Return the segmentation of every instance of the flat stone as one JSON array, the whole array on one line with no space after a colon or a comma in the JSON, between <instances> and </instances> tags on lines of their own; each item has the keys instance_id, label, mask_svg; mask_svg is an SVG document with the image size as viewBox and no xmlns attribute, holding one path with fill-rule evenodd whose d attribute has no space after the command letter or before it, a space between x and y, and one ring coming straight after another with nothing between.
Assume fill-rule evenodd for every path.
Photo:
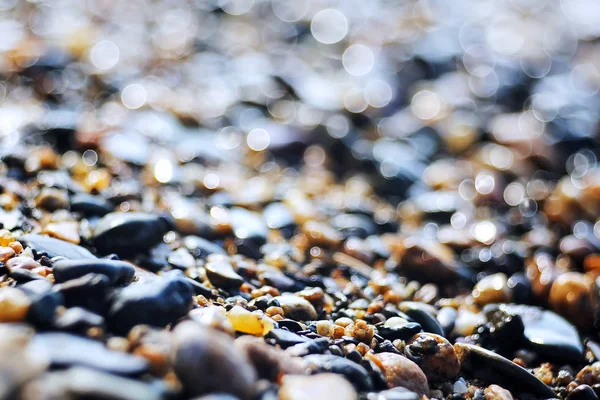
<instances>
[{"instance_id":1,"label":"flat stone","mask_svg":"<svg viewBox=\"0 0 600 400\"><path fill-rule=\"evenodd\" d=\"M130 400L159 400L164 397L162 393L154 387L145 383L82 367L75 367L62 371L49 372L30 382L23 388L21 399L26 400L51 399L71 399L92 398Z\"/></svg>"},{"instance_id":2,"label":"flat stone","mask_svg":"<svg viewBox=\"0 0 600 400\"><path fill-rule=\"evenodd\" d=\"M90 273L101 274L107 277L111 285L129 283L133 278L135 273L135 269L130 263L117 260L103 259L87 260L59 260L53 264L53 272L56 282L60 283L79 278Z\"/></svg>"},{"instance_id":3,"label":"flat stone","mask_svg":"<svg viewBox=\"0 0 600 400\"><path fill-rule=\"evenodd\" d=\"M78 245L47 236L36 234L25 234L19 239L24 245L30 247L39 254L42 254L52 258L60 256L70 259L96 259L97 257L88 250Z\"/></svg>"},{"instance_id":4,"label":"flat stone","mask_svg":"<svg viewBox=\"0 0 600 400\"><path fill-rule=\"evenodd\" d=\"M512 387L521 392L528 392L545 399L554 398L557 396L552 389L522 367L496 353L481 347L464 343L456 343L454 347L460 361L461 369L488 383L495 383L503 387Z\"/></svg>"},{"instance_id":5,"label":"flat stone","mask_svg":"<svg viewBox=\"0 0 600 400\"><path fill-rule=\"evenodd\" d=\"M83 366L102 371L122 375L138 375L148 371L148 364L145 359L130 354L114 351L105 347L102 343L89 339L66 333L38 333L33 338L30 344L36 353L47 357L52 365L58 367L63 367L76 365Z\"/></svg>"}]
</instances>

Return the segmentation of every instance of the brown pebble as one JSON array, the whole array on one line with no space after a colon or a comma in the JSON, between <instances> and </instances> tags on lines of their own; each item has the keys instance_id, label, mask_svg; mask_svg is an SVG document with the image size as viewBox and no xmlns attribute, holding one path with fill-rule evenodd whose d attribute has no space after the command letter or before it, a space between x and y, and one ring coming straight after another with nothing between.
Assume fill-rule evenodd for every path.
<instances>
[{"instance_id":1,"label":"brown pebble","mask_svg":"<svg viewBox=\"0 0 600 400\"><path fill-rule=\"evenodd\" d=\"M595 305L593 290L594 285L591 279L579 272L565 272L556 278L551 288L548 301L551 308L556 312L564 316L578 326L584 326L593 322Z\"/></svg>"},{"instance_id":2,"label":"brown pebble","mask_svg":"<svg viewBox=\"0 0 600 400\"><path fill-rule=\"evenodd\" d=\"M337 400L356 400L358 397L356 392L350 383L345 379L338 375L329 373L324 373L311 376L288 375L283 378L283 383L279 391L279 400L330 400L334 398Z\"/></svg>"},{"instance_id":3,"label":"brown pebble","mask_svg":"<svg viewBox=\"0 0 600 400\"><path fill-rule=\"evenodd\" d=\"M507 390L497 385L493 384L489 386L484 390L486 400L513 400L511 393Z\"/></svg>"},{"instance_id":4,"label":"brown pebble","mask_svg":"<svg viewBox=\"0 0 600 400\"><path fill-rule=\"evenodd\" d=\"M499 273L487 276L480 280L475 286L472 293L473 298L476 304L480 306L483 306L487 304L502 303L510 302L511 296L511 291L507 283L508 279L506 275L502 273Z\"/></svg>"},{"instance_id":5,"label":"brown pebble","mask_svg":"<svg viewBox=\"0 0 600 400\"><path fill-rule=\"evenodd\" d=\"M40 192L36 199L36 206L52 211L59 209L63 209L68 207L69 201L66 192L62 190L55 188L43 188Z\"/></svg>"},{"instance_id":6,"label":"brown pebble","mask_svg":"<svg viewBox=\"0 0 600 400\"><path fill-rule=\"evenodd\" d=\"M266 379L275 383L280 375L293 374L305 374L304 365L301 358L293 357L288 353L278 348L269 345L261 338L250 336L241 336L235 340L234 344L235 348L242 352L253 365L258 374L259 378Z\"/></svg>"},{"instance_id":7,"label":"brown pebble","mask_svg":"<svg viewBox=\"0 0 600 400\"><path fill-rule=\"evenodd\" d=\"M428 381L426 376L416 363L401 355L393 353L384 352L384 353L375 354L375 358L379 360L382 365L388 388L392 388L400 386L415 392L421 396L428 395L429 390Z\"/></svg>"},{"instance_id":8,"label":"brown pebble","mask_svg":"<svg viewBox=\"0 0 600 400\"><path fill-rule=\"evenodd\" d=\"M427 377L429 382L445 382L458 376L460 369L460 364L454 348L450 342L441 336L430 333L419 333L412 337L407 343L404 352L407 357L419 365Z\"/></svg>"},{"instance_id":9,"label":"brown pebble","mask_svg":"<svg viewBox=\"0 0 600 400\"><path fill-rule=\"evenodd\" d=\"M25 320L31 302L25 293L19 289L10 287L5 287L0 289L0 322L20 322Z\"/></svg>"}]
</instances>

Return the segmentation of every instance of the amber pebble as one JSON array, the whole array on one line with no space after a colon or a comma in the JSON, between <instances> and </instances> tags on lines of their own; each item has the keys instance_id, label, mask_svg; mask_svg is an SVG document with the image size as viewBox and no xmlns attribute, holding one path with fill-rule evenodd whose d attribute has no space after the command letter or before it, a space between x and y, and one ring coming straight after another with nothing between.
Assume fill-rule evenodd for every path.
<instances>
[{"instance_id":1,"label":"amber pebble","mask_svg":"<svg viewBox=\"0 0 600 400\"><path fill-rule=\"evenodd\" d=\"M408 341L404 350L407 357L419 365L427 377L430 382L445 382L454 378L460 373L460 364L454 348L450 342L443 337L432 333L419 333L414 336Z\"/></svg>"},{"instance_id":2,"label":"amber pebble","mask_svg":"<svg viewBox=\"0 0 600 400\"><path fill-rule=\"evenodd\" d=\"M487 276L480 280L475 286L472 293L473 298L476 304L483 306L487 304L504 303L510 302L511 296L511 291L507 283L508 279L506 275L502 273L499 273Z\"/></svg>"},{"instance_id":3,"label":"amber pebble","mask_svg":"<svg viewBox=\"0 0 600 400\"><path fill-rule=\"evenodd\" d=\"M8 247L0 247L0 262L6 262L11 258L15 256L15 252L12 248Z\"/></svg>"},{"instance_id":4,"label":"amber pebble","mask_svg":"<svg viewBox=\"0 0 600 400\"><path fill-rule=\"evenodd\" d=\"M62 222L56 222L50 223L44 228L43 232L51 236L71 243L78 244L81 242L79 231L79 223L75 221L66 221Z\"/></svg>"},{"instance_id":5,"label":"amber pebble","mask_svg":"<svg viewBox=\"0 0 600 400\"><path fill-rule=\"evenodd\" d=\"M532 259L526 264L526 274L532 286L533 293L537 299L544 301L547 299L553 282L559 274L559 272L556 266L553 258L549 254L541 252L534 255Z\"/></svg>"},{"instance_id":6,"label":"amber pebble","mask_svg":"<svg viewBox=\"0 0 600 400\"><path fill-rule=\"evenodd\" d=\"M511 393L507 390L497 385L493 384L489 386L484 390L486 400L513 400Z\"/></svg>"},{"instance_id":7,"label":"amber pebble","mask_svg":"<svg viewBox=\"0 0 600 400\"><path fill-rule=\"evenodd\" d=\"M388 388L403 387L415 392L420 396L428 395L429 389L427 378L423 372L416 363L401 355L393 353L386 352L379 353L374 356L382 365Z\"/></svg>"},{"instance_id":8,"label":"amber pebble","mask_svg":"<svg viewBox=\"0 0 600 400\"><path fill-rule=\"evenodd\" d=\"M577 381L582 384L587 384L591 386L600 383L600 360L590 365L586 365L577 373L576 378Z\"/></svg>"},{"instance_id":9,"label":"amber pebble","mask_svg":"<svg viewBox=\"0 0 600 400\"><path fill-rule=\"evenodd\" d=\"M20 322L25 320L31 302L24 292L16 288L8 287L0 288L0 322Z\"/></svg>"},{"instance_id":10,"label":"amber pebble","mask_svg":"<svg viewBox=\"0 0 600 400\"><path fill-rule=\"evenodd\" d=\"M15 240L11 232L6 229L0 229L0 246L8 246L9 244Z\"/></svg>"},{"instance_id":11,"label":"amber pebble","mask_svg":"<svg viewBox=\"0 0 600 400\"><path fill-rule=\"evenodd\" d=\"M339 375L330 373L324 373L311 376L288 375L283 378L283 382L279 391L279 400L304 400L308 399L315 400L329 400L333 397L338 400L354 400L358 398L357 394L352 385L345 379Z\"/></svg>"},{"instance_id":12,"label":"amber pebble","mask_svg":"<svg viewBox=\"0 0 600 400\"><path fill-rule=\"evenodd\" d=\"M22 252L23 250L23 246L20 242L16 241L14 241L10 243L7 246L14 250L15 253L18 254Z\"/></svg>"},{"instance_id":13,"label":"amber pebble","mask_svg":"<svg viewBox=\"0 0 600 400\"><path fill-rule=\"evenodd\" d=\"M264 316L247 310L239 306L234 306L227 314L228 320L236 331L262 337L275 328L273 322Z\"/></svg>"},{"instance_id":14,"label":"amber pebble","mask_svg":"<svg viewBox=\"0 0 600 400\"><path fill-rule=\"evenodd\" d=\"M556 278L551 288L549 296L549 304L552 309L558 313L564 316L576 325L583 326L594 321L594 309L595 302L593 292L593 282L590 278L583 274L578 272L565 272Z\"/></svg>"}]
</instances>

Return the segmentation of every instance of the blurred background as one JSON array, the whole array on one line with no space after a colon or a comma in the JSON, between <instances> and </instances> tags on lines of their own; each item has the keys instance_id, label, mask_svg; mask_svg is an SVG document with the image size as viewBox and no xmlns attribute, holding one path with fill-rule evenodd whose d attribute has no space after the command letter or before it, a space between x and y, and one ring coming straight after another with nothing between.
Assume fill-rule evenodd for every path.
<instances>
[{"instance_id":1,"label":"blurred background","mask_svg":"<svg viewBox=\"0 0 600 400\"><path fill-rule=\"evenodd\" d=\"M97 147L124 161L151 165L160 184L178 180L178 164L192 160L234 162L249 151L291 166L300 162L308 146L316 144L334 156L329 166L341 176L355 169L371 176L381 194L398 201L432 187L461 185L460 195L464 198L493 191L496 174L459 173L470 167L454 158L483 157L488 169L541 178L535 190L526 183L517 183L507 194L510 205L520 205L525 198L545 197L551 189L543 183L569 173L578 182L596 165L600 77L600 2L593 0L536 0L376 1L334 0L37 1L1 0L0 5L0 137L4 155L24 152L23 143L49 143L60 151L89 149L88 163L95 164Z\"/></svg>"}]
</instances>

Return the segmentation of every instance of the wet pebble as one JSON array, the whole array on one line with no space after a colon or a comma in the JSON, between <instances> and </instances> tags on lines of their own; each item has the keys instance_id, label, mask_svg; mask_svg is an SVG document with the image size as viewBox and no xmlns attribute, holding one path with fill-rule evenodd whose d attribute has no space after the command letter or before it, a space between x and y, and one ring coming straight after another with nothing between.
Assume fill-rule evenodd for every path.
<instances>
[{"instance_id":1,"label":"wet pebble","mask_svg":"<svg viewBox=\"0 0 600 400\"><path fill-rule=\"evenodd\" d=\"M90 273L75 279L69 280L61 284L54 285L53 290L61 295L64 299L64 304L68 307L81 307L95 312L102 313L106 310L109 292L112 287L109 279L106 275Z\"/></svg>"},{"instance_id":2,"label":"wet pebble","mask_svg":"<svg viewBox=\"0 0 600 400\"><path fill-rule=\"evenodd\" d=\"M213 392L220 392L233 394L243 400L252 398L252 386L256 378L256 372L250 363L242 354L234 349L233 339L220 332L191 321L186 321L178 325L173 331L174 339L174 350L173 367L185 390L192 396L197 396Z\"/></svg>"},{"instance_id":3,"label":"wet pebble","mask_svg":"<svg viewBox=\"0 0 600 400\"><path fill-rule=\"evenodd\" d=\"M388 387L392 388L400 386L410 390L421 396L427 396L429 393L429 385L426 376L417 364L405 357L394 353L379 353L374 356L382 367Z\"/></svg>"},{"instance_id":4,"label":"wet pebble","mask_svg":"<svg viewBox=\"0 0 600 400\"><path fill-rule=\"evenodd\" d=\"M143 252L161 241L164 235L169 229L169 224L165 218L157 215L138 212L132 212L126 213L118 212L114 212L106 215L99 220L95 226L93 240L94 245L100 254L108 254L115 253L121 255L131 254L137 251Z\"/></svg>"},{"instance_id":5,"label":"wet pebble","mask_svg":"<svg viewBox=\"0 0 600 400\"><path fill-rule=\"evenodd\" d=\"M501 307L510 314L515 314L520 316L523 322L525 328L524 333L526 339L530 347L544 356L574 362L578 362L582 360L584 348L578 333L576 329L568 322L563 318L553 312L536 307L531 306L510 304Z\"/></svg>"},{"instance_id":6,"label":"wet pebble","mask_svg":"<svg viewBox=\"0 0 600 400\"><path fill-rule=\"evenodd\" d=\"M421 368L427 377L428 381L432 383L440 382L441 383L454 379L460 373L460 364L452 344L442 336L429 333L418 333L407 342L404 350L404 354Z\"/></svg>"},{"instance_id":7,"label":"wet pebble","mask_svg":"<svg viewBox=\"0 0 600 400\"><path fill-rule=\"evenodd\" d=\"M311 354L313 355L308 355L303 358L306 367L312 374L331 373L342 375L353 385L360 391L368 391L373 389L373 383L371 378L365 369L360 365L345 358L333 355Z\"/></svg>"},{"instance_id":8,"label":"wet pebble","mask_svg":"<svg viewBox=\"0 0 600 400\"><path fill-rule=\"evenodd\" d=\"M583 384L578 386L572 390L566 398L568 400L594 400L599 398L593 388L588 385Z\"/></svg>"},{"instance_id":9,"label":"wet pebble","mask_svg":"<svg viewBox=\"0 0 600 400\"><path fill-rule=\"evenodd\" d=\"M58 239L47 236L35 234L25 234L20 239L24 245L30 247L41 255L45 255L50 258L61 256L70 259L94 259L98 258L88 250L81 246Z\"/></svg>"},{"instance_id":10,"label":"wet pebble","mask_svg":"<svg viewBox=\"0 0 600 400\"><path fill-rule=\"evenodd\" d=\"M56 282L60 283L79 278L90 273L105 275L108 278L111 285L121 284L125 284L131 281L135 273L134 267L130 263L122 261L106 259L86 260L57 260L53 265L53 272Z\"/></svg>"},{"instance_id":11,"label":"wet pebble","mask_svg":"<svg viewBox=\"0 0 600 400\"><path fill-rule=\"evenodd\" d=\"M244 279L239 274L235 272L231 263L224 258L220 257L211 258L209 258L205 265L206 274L211 284L217 287L226 289L239 288L242 283L244 283Z\"/></svg>"},{"instance_id":12,"label":"wet pebble","mask_svg":"<svg viewBox=\"0 0 600 400\"><path fill-rule=\"evenodd\" d=\"M425 332L430 332L442 336L446 335L442 326L441 326L436 317L437 311L434 307L427 304L422 303L405 301L399 304L398 308L413 320L418 323Z\"/></svg>"},{"instance_id":13,"label":"wet pebble","mask_svg":"<svg viewBox=\"0 0 600 400\"><path fill-rule=\"evenodd\" d=\"M302 321L313 320L317 318L317 313L313 305L308 301L303 298L293 295L282 295L274 298L279 304L281 308L283 308L285 317Z\"/></svg>"},{"instance_id":14,"label":"wet pebble","mask_svg":"<svg viewBox=\"0 0 600 400\"><path fill-rule=\"evenodd\" d=\"M101 217L111 212L115 207L101 196L96 196L83 193L74 194L70 199L70 208L72 212L76 212L88 217Z\"/></svg>"},{"instance_id":15,"label":"wet pebble","mask_svg":"<svg viewBox=\"0 0 600 400\"><path fill-rule=\"evenodd\" d=\"M461 369L472 374L477 378L487 382L500 384L514 386L521 391L529 392L535 395L544 398L554 398L555 394L552 389L522 367L503 357L491 351L481 347L463 343L456 343L454 347L460 361Z\"/></svg>"},{"instance_id":16,"label":"wet pebble","mask_svg":"<svg viewBox=\"0 0 600 400\"><path fill-rule=\"evenodd\" d=\"M117 291L112 299L107 315L108 326L116 332L125 333L135 325L142 324L163 327L186 315L191 308L193 292L192 286L187 282L182 274L171 274L142 283L133 284Z\"/></svg>"}]
</instances>

